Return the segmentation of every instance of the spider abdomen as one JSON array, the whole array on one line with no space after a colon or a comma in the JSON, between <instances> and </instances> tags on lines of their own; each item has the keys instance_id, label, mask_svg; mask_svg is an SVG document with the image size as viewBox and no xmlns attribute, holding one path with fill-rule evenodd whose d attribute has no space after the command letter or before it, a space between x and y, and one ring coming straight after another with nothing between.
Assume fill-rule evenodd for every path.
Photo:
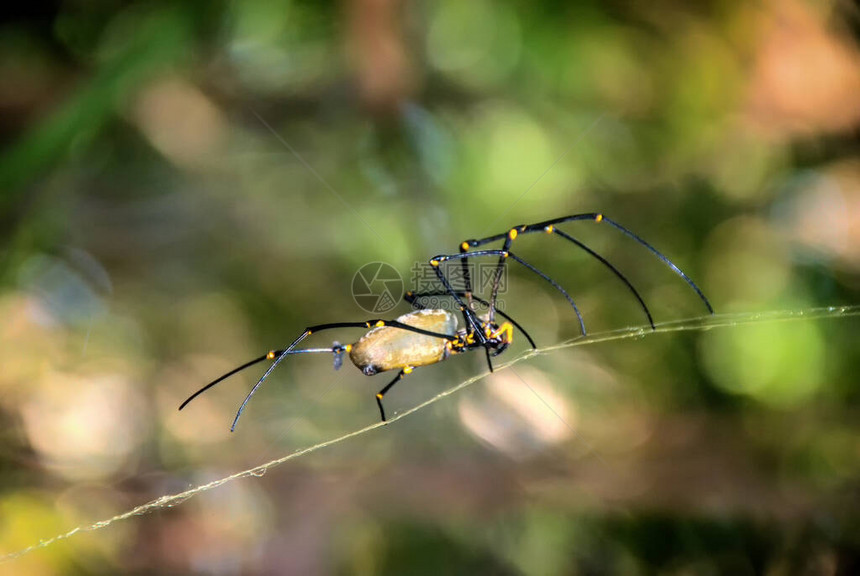
<instances>
[{"instance_id":1,"label":"spider abdomen","mask_svg":"<svg viewBox=\"0 0 860 576\"><path fill-rule=\"evenodd\" d=\"M447 340L388 326L382 326L369 331L357 342L351 346L349 354L352 362L366 375L371 375L385 371L435 364L447 358L449 352ZM398 317L397 322L432 332L455 336L458 326L456 317L450 312L439 309L428 309L415 311Z\"/></svg>"}]
</instances>

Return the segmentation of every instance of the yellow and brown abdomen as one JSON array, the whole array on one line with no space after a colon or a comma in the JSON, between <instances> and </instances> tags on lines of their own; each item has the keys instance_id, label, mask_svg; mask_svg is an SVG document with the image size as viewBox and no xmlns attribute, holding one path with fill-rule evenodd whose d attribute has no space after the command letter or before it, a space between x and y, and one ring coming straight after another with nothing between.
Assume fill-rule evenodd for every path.
<instances>
[{"instance_id":1,"label":"yellow and brown abdomen","mask_svg":"<svg viewBox=\"0 0 860 576\"><path fill-rule=\"evenodd\" d=\"M428 365L437 363L447 358L449 352L446 339L429 336L390 326L382 326L369 331L356 343L352 345L349 353L351 361L368 376L380 372ZM419 310L397 317L398 322L428 331L454 336L457 329L457 318L451 313L444 310Z\"/></svg>"}]
</instances>

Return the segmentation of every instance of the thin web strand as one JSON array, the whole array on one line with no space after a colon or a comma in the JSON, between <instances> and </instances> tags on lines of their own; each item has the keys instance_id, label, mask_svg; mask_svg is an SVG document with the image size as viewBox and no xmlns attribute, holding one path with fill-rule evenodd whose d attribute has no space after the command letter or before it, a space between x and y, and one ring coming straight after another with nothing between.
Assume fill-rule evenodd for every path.
<instances>
[{"instance_id":1,"label":"thin web strand","mask_svg":"<svg viewBox=\"0 0 860 576\"><path fill-rule=\"evenodd\" d=\"M538 349L531 349L510 360L495 367L495 373L534 357L578 346L640 338L653 334L661 334L690 331L706 331L714 329L763 323L855 317L860 315L860 305L852 306L836 306L808 309L715 315L658 324L653 331L650 326L632 327L592 334L586 337L579 337L557 344ZM5 563L78 534L102 529L124 520L149 513L155 510L174 507L197 495L238 479L263 476L268 470L286 462L388 425L408 416L487 377L491 373L485 372L476 375L401 413L394 415L386 422L379 422L326 441L296 451L263 464L173 495L165 495L105 520L77 527L67 532L42 540L38 543L15 552L0 556L0 563Z\"/></svg>"}]
</instances>

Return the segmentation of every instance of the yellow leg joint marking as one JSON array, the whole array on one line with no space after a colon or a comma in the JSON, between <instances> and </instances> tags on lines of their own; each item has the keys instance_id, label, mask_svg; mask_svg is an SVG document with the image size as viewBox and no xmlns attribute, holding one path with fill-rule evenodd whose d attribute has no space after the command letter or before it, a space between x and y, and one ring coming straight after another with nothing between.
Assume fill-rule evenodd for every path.
<instances>
[{"instance_id":1,"label":"yellow leg joint marking","mask_svg":"<svg viewBox=\"0 0 860 576\"><path fill-rule=\"evenodd\" d=\"M509 253L507 251L503 252L503 258L507 258L509 257Z\"/></svg>"},{"instance_id":2,"label":"yellow leg joint marking","mask_svg":"<svg viewBox=\"0 0 860 576\"><path fill-rule=\"evenodd\" d=\"M351 352L353 346L351 345L353 344L348 344L345 346L345 350L347 353Z\"/></svg>"},{"instance_id":3,"label":"yellow leg joint marking","mask_svg":"<svg viewBox=\"0 0 860 576\"><path fill-rule=\"evenodd\" d=\"M314 332L311 330L307 330L307 335L310 335Z\"/></svg>"},{"instance_id":4,"label":"yellow leg joint marking","mask_svg":"<svg viewBox=\"0 0 860 576\"><path fill-rule=\"evenodd\" d=\"M551 234L554 232L554 226L552 225L550 225L546 227L544 229L546 233Z\"/></svg>"},{"instance_id":5,"label":"yellow leg joint marking","mask_svg":"<svg viewBox=\"0 0 860 576\"><path fill-rule=\"evenodd\" d=\"M375 327L381 327L385 326L385 322L381 320L379 320L375 325Z\"/></svg>"},{"instance_id":6,"label":"yellow leg joint marking","mask_svg":"<svg viewBox=\"0 0 860 576\"><path fill-rule=\"evenodd\" d=\"M440 262L437 260L434 259L429 261L430 265L434 267L438 267Z\"/></svg>"},{"instance_id":7,"label":"yellow leg joint marking","mask_svg":"<svg viewBox=\"0 0 860 576\"><path fill-rule=\"evenodd\" d=\"M381 399L380 400L384 397L383 396L381 393L377 393L376 395L377 399Z\"/></svg>"},{"instance_id":8,"label":"yellow leg joint marking","mask_svg":"<svg viewBox=\"0 0 860 576\"><path fill-rule=\"evenodd\" d=\"M603 215L601 214L597 214L595 218L596 223L597 222L601 222L603 219Z\"/></svg>"},{"instance_id":9,"label":"yellow leg joint marking","mask_svg":"<svg viewBox=\"0 0 860 576\"><path fill-rule=\"evenodd\" d=\"M414 367L407 367L403 369L403 373L406 374L411 374L414 369Z\"/></svg>"},{"instance_id":10,"label":"yellow leg joint marking","mask_svg":"<svg viewBox=\"0 0 860 576\"><path fill-rule=\"evenodd\" d=\"M518 233L516 229L511 229L508 234L508 237L512 240L516 239Z\"/></svg>"},{"instance_id":11,"label":"yellow leg joint marking","mask_svg":"<svg viewBox=\"0 0 860 576\"><path fill-rule=\"evenodd\" d=\"M275 358L275 351L269 351L266 356L267 359L271 360Z\"/></svg>"},{"instance_id":12,"label":"yellow leg joint marking","mask_svg":"<svg viewBox=\"0 0 860 576\"><path fill-rule=\"evenodd\" d=\"M468 251L470 247L469 243L464 241L461 245L460 247L463 252L464 252Z\"/></svg>"}]
</instances>

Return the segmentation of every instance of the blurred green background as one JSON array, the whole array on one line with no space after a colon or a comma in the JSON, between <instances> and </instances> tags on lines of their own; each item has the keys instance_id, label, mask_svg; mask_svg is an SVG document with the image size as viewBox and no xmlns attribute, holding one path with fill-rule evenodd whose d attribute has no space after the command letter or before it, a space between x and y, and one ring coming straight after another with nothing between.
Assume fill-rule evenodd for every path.
<instances>
[{"instance_id":1,"label":"blurred green background","mask_svg":"<svg viewBox=\"0 0 860 576\"><path fill-rule=\"evenodd\" d=\"M229 380L178 413L180 401L218 374L293 339L308 324L371 318L351 297L353 275L366 262L389 262L410 285L412 267L471 238L566 214L600 210L653 242L697 281L720 314L860 303L860 14L848 0L597 2L398 2L394 0L195 2L123 1L30 3L10 9L0 30L0 551L8 554L48 537L376 422L374 395L390 376L364 377L350 365L335 373L329 355L290 358L259 391L233 435L228 424L260 369ZM166 509L65 541L1 566L9 574L850 574L860 572L860 415L858 322L850 318L658 336L556 352L519 364L394 424ZM516 250L571 290L591 332L644 324L641 310L617 278L572 246L544 236L518 239ZM704 311L694 293L646 251L609 227L580 222L565 227L628 273L660 322L700 316ZM512 267L502 301L543 346L576 336L579 327L566 301L540 280ZM389 413L400 412L486 368L480 352L417 371L385 398ZM320 334L310 345L354 341L361 331ZM388 317L409 311L403 302Z\"/></svg>"}]
</instances>

